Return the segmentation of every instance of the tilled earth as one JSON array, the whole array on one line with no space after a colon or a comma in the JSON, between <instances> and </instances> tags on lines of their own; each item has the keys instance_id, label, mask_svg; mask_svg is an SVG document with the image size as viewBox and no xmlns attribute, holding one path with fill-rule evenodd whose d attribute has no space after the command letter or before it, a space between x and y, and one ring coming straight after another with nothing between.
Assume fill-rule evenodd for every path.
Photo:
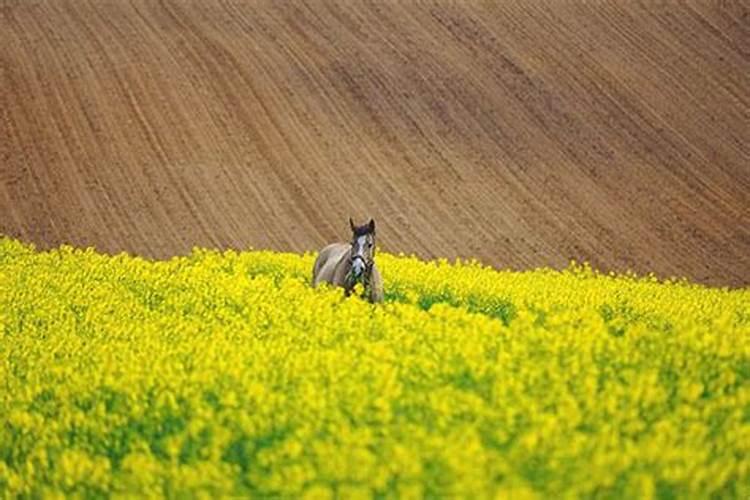
<instances>
[{"instance_id":1,"label":"tilled earth","mask_svg":"<svg viewBox=\"0 0 750 500\"><path fill-rule=\"evenodd\" d=\"M0 232L47 248L64 243L160 258L187 253L193 246L307 251L348 236L348 219L376 218L380 249L429 257L472 257L501 268L565 267L570 259L586 260L599 269L681 276L712 285L750 285L750 5L744 1L630 2L396 2L156 1L146 0L62 1L0 0Z\"/></svg>"}]
</instances>

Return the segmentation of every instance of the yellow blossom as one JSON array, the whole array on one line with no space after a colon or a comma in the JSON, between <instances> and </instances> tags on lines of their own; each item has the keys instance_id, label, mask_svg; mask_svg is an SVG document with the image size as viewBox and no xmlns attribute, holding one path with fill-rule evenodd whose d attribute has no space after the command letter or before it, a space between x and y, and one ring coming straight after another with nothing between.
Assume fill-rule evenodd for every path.
<instances>
[{"instance_id":1,"label":"yellow blossom","mask_svg":"<svg viewBox=\"0 0 750 500\"><path fill-rule=\"evenodd\" d=\"M587 265L572 264L567 270L497 271L473 261L454 263L378 253L377 262L385 283L385 303L373 305L356 295L345 299L341 289L309 286L314 254L195 249L191 255L162 261L64 247L44 253L6 237L0 241L0 497L253 498L434 498L745 497L750 493L750 424L750 289L728 290L630 275L601 274Z\"/></svg>"}]
</instances>

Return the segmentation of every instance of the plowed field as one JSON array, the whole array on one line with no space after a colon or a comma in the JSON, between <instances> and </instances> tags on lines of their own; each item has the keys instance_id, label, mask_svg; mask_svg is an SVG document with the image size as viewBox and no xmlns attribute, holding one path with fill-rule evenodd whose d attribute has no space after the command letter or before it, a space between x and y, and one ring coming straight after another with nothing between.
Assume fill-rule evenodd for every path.
<instances>
[{"instance_id":1,"label":"plowed field","mask_svg":"<svg viewBox=\"0 0 750 500\"><path fill-rule=\"evenodd\" d=\"M411 2L58 1L0 0L0 232L48 247L64 243L163 258L201 246L305 251L347 236L348 217L377 219L380 248L432 257L474 257L501 268L564 267L569 259L588 260L597 268L685 276L705 284L750 285L750 5L741 1L636 2L626 1L568 2L514 1L416 4Z\"/></svg>"}]
</instances>

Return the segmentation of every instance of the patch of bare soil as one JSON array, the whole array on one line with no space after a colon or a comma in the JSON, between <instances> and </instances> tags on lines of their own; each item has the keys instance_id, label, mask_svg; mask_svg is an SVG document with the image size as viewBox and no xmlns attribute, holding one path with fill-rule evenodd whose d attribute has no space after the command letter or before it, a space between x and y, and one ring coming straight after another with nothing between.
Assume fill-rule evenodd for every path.
<instances>
[{"instance_id":1,"label":"patch of bare soil","mask_svg":"<svg viewBox=\"0 0 750 500\"><path fill-rule=\"evenodd\" d=\"M0 0L0 232L48 247L64 243L163 258L201 246L305 251L347 236L348 217L377 219L381 249L430 257L473 257L502 268L565 267L569 259L588 260L597 268L685 276L703 283L739 286L750 285L750 16L747 2L518 2L400 2L78 1Z\"/></svg>"}]
</instances>

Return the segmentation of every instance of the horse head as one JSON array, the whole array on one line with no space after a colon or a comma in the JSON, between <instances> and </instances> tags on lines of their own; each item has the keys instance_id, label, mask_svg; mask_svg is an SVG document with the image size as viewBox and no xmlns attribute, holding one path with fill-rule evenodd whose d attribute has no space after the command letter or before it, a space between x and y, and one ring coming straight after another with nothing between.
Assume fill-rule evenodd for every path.
<instances>
[{"instance_id":1,"label":"horse head","mask_svg":"<svg viewBox=\"0 0 750 500\"><path fill-rule=\"evenodd\" d=\"M375 244L375 223L372 218L367 224L360 226L356 226L350 217L350 225L352 232L351 250L350 254L351 270L351 278L354 283L359 282L366 283L374 262Z\"/></svg>"}]
</instances>

